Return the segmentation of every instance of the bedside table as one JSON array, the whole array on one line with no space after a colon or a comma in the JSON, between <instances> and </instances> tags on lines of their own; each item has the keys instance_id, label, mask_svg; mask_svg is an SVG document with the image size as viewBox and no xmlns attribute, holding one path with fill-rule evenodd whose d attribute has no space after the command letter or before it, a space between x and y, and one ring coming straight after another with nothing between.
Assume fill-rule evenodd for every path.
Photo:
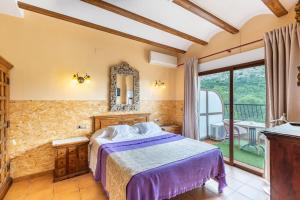
<instances>
[{"instance_id":1,"label":"bedside table","mask_svg":"<svg viewBox=\"0 0 300 200\"><path fill-rule=\"evenodd\" d=\"M163 131L169 132L177 134L182 134L182 130L181 126L177 125L162 125L159 127L161 127Z\"/></svg>"},{"instance_id":2,"label":"bedside table","mask_svg":"<svg viewBox=\"0 0 300 200\"><path fill-rule=\"evenodd\" d=\"M54 175L54 182L69 178L89 172L88 161L88 147L89 139L86 137L76 137L60 140L55 140L51 143L55 151L55 167L53 175Z\"/></svg>"}]
</instances>

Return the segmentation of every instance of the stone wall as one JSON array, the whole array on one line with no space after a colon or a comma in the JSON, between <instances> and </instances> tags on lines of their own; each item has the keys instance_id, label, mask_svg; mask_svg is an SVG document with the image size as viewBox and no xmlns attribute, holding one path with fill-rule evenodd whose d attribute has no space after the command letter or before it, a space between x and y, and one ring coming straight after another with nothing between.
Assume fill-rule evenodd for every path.
<instances>
[{"instance_id":1,"label":"stone wall","mask_svg":"<svg viewBox=\"0 0 300 200\"><path fill-rule=\"evenodd\" d=\"M108 113L108 101L69 101L65 100L59 101L25 101L10 101L10 115L11 125L8 136L8 149L11 161L11 176L15 178L50 170L54 169L54 159L53 150L51 146L51 141L55 139L62 139L75 136L90 135L92 128L92 122L91 117L97 115ZM178 110L176 105L182 103L175 101L141 101L141 112L147 112L151 113L150 120L159 119L161 123L173 123L180 119L180 113L177 117ZM84 125L87 129L77 129L78 125Z\"/></svg>"},{"instance_id":2,"label":"stone wall","mask_svg":"<svg viewBox=\"0 0 300 200\"><path fill-rule=\"evenodd\" d=\"M182 100L176 100L175 103L175 116L173 113L173 117L172 120L177 124L182 126L183 122L184 108L184 101Z\"/></svg>"}]
</instances>

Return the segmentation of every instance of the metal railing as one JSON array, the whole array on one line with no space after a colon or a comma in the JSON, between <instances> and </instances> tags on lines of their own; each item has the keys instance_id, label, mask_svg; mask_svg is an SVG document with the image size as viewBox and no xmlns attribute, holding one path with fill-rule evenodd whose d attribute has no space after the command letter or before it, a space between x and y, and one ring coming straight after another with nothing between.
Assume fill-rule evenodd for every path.
<instances>
[{"instance_id":1,"label":"metal railing","mask_svg":"<svg viewBox=\"0 0 300 200\"><path fill-rule=\"evenodd\" d=\"M262 104L234 104L234 120L252 121L261 122L265 122L266 110L266 105ZM224 104L224 119L229 119L229 104Z\"/></svg>"}]
</instances>

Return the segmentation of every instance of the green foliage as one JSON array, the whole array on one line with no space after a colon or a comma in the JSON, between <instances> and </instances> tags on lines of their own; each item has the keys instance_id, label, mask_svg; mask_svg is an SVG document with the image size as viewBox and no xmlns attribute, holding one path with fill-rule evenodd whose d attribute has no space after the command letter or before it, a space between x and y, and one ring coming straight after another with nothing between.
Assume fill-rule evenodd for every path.
<instances>
[{"instance_id":1,"label":"green foliage","mask_svg":"<svg viewBox=\"0 0 300 200\"><path fill-rule=\"evenodd\" d=\"M265 120L266 89L265 72L265 66L256 67L239 70L234 71L234 108L235 110L234 115L234 119L239 120L244 120L264 122ZM224 106L224 118L229 118L229 96L230 72L224 72L200 77L201 90L205 90L214 91L218 93L222 99ZM238 105L240 104L247 104L245 105Z\"/></svg>"},{"instance_id":2,"label":"green foliage","mask_svg":"<svg viewBox=\"0 0 300 200\"><path fill-rule=\"evenodd\" d=\"M234 71L234 104L266 104L266 93L265 70L265 66L256 67L239 70ZM221 97L224 104L229 104L229 72L223 72L219 73L200 77L201 82L200 83L202 90L209 90L217 92Z\"/></svg>"}]
</instances>

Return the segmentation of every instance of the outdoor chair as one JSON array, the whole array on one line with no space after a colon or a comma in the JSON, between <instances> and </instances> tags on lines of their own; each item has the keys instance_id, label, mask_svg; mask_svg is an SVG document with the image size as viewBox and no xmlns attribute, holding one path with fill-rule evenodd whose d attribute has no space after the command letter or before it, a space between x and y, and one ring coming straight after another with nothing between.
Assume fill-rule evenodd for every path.
<instances>
[{"instance_id":1,"label":"outdoor chair","mask_svg":"<svg viewBox=\"0 0 300 200\"><path fill-rule=\"evenodd\" d=\"M230 130L229 124L229 120L223 120L224 126L224 128L226 132L226 138L229 138ZM240 141L241 137L240 130L237 126L234 126L234 136L237 136L238 140L238 143L240 149Z\"/></svg>"}]
</instances>

